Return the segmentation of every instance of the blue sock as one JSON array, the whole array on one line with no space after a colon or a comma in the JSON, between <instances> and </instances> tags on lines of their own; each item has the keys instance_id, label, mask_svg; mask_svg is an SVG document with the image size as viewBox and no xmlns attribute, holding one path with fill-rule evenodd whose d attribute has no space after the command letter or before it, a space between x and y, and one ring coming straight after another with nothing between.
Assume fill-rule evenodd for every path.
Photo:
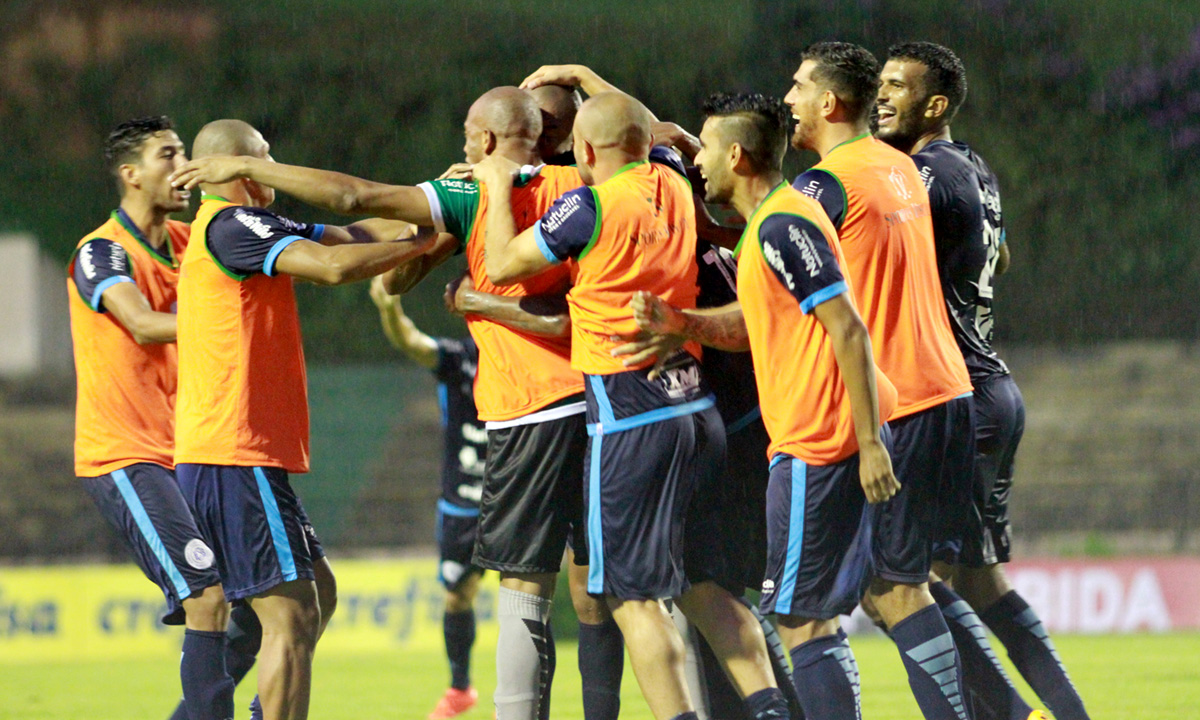
<instances>
[{"instance_id":1,"label":"blue sock","mask_svg":"<svg viewBox=\"0 0 1200 720\"><path fill-rule=\"evenodd\" d=\"M832 720L857 720L861 719L859 675L857 664L844 631L840 627L837 634L818 637L801 644L791 650L793 669L792 680L806 716L816 718L828 718Z\"/></svg>"},{"instance_id":2,"label":"blue sock","mask_svg":"<svg viewBox=\"0 0 1200 720\"><path fill-rule=\"evenodd\" d=\"M261 643L261 626L256 616L248 606L239 604L233 607L226 633L225 654L226 670L235 684L239 683L252 667ZM182 700L168 720L189 720L186 704Z\"/></svg>"},{"instance_id":3,"label":"blue sock","mask_svg":"<svg viewBox=\"0 0 1200 720\"><path fill-rule=\"evenodd\" d=\"M1057 720L1090 720L1081 698L1071 682L1053 643L1036 613L1015 590L1009 592L979 615L1004 645L1015 666Z\"/></svg>"},{"instance_id":4,"label":"blue sock","mask_svg":"<svg viewBox=\"0 0 1200 720\"><path fill-rule=\"evenodd\" d=\"M623 636L616 622L611 619L599 625L579 623L579 644L578 663L583 693L583 708L585 720L617 720L620 709L620 692L624 663L624 651Z\"/></svg>"},{"instance_id":5,"label":"blue sock","mask_svg":"<svg viewBox=\"0 0 1200 720\"><path fill-rule=\"evenodd\" d=\"M962 673L959 656L949 629L936 603L914 613L896 624L891 630L891 637L898 647L908 675L910 687L926 720L969 720L970 716L962 692Z\"/></svg>"},{"instance_id":6,"label":"blue sock","mask_svg":"<svg viewBox=\"0 0 1200 720\"><path fill-rule=\"evenodd\" d=\"M445 645L451 671L451 687L461 690L470 688L470 655L476 635L476 621L473 609L456 613L445 612L443 618L443 629Z\"/></svg>"},{"instance_id":7,"label":"blue sock","mask_svg":"<svg viewBox=\"0 0 1200 720\"><path fill-rule=\"evenodd\" d=\"M929 589L940 609L950 630L961 659L965 694L977 716L1002 720L1026 720L1033 710L1020 696L992 649L983 624L968 603L942 582L930 583Z\"/></svg>"},{"instance_id":8,"label":"blue sock","mask_svg":"<svg viewBox=\"0 0 1200 720\"><path fill-rule=\"evenodd\" d=\"M226 634L222 632L209 632L187 629L184 636L180 670L186 708L189 720L226 720L233 717L233 703L234 683L225 668L225 650Z\"/></svg>"},{"instance_id":9,"label":"blue sock","mask_svg":"<svg viewBox=\"0 0 1200 720\"><path fill-rule=\"evenodd\" d=\"M788 720L789 716L787 703L783 695L778 688L767 688L756 692L745 698L744 703L747 715L753 720Z\"/></svg>"}]
</instances>

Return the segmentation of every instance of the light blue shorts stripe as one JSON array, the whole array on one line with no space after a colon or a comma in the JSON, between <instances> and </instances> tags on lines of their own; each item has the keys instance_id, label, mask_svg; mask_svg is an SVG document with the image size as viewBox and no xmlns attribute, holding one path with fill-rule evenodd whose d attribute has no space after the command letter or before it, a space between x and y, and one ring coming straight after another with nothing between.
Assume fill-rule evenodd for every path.
<instances>
[{"instance_id":1,"label":"light blue shorts stripe","mask_svg":"<svg viewBox=\"0 0 1200 720\"><path fill-rule=\"evenodd\" d=\"M479 508L468 508L457 506L447 501L443 498L439 498L437 506L440 515L446 515L456 517L477 517L481 514Z\"/></svg>"},{"instance_id":2,"label":"light blue shorts stripe","mask_svg":"<svg viewBox=\"0 0 1200 720\"><path fill-rule=\"evenodd\" d=\"M598 435L591 439L591 456L589 460L589 469L587 495L588 509L586 518L589 564L587 589L590 594L603 594L604 575L603 558L603 540L601 518L600 478L602 441L604 436Z\"/></svg>"},{"instance_id":3,"label":"light blue shorts stripe","mask_svg":"<svg viewBox=\"0 0 1200 720\"><path fill-rule=\"evenodd\" d=\"M168 553L124 469L117 469L111 474L117 487L130 510L140 531L154 555L167 573L180 601L192 595L190 588Z\"/></svg>"},{"instance_id":4,"label":"light blue shorts stripe","mask_svg":"<svg viewBox=\"0 0 1200 720\"><path fill-rule=\"evenodd\" d=\"M253 469L279 563L284 582L296 580L298 575L290 544L280 511L272 489L266 475L259 466Z\"/></svg>"},{"instance_id":5,"label":"light blue shorts stripe","mask_svg":"<svg viewBox=\"0 0 1200 720\"><path fill-rule=\"evenodd\" d=\"M775 611L780 614L791 614L791 608L802 555L806 503L807 465L799 458L790 458L792 474L788 542L785 564L780 587L775 604Z\"/></svg>"}]
</instances>

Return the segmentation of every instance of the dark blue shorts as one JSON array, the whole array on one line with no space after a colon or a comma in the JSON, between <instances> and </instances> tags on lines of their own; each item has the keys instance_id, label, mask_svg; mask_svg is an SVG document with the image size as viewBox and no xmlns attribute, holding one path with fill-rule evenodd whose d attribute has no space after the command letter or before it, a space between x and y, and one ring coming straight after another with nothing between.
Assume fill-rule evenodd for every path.
<instances>
[{"instance_id":1,"label":"dark blue shorts","mask_svg":"<svg viewBox=\"0 0 1200 720\"><path fill-rule=\"evenodd\" d=\"M722 499L723 505L722 526L732 538L732 553L735 565L731 568L743 587L758 590L765 576L768 548L766 507L770 472L767 454L769 436L760 418L727 435L727 472L726 493Z\"/></svg>"},{"instance_id":2,"label":"dark blue shorts","mask_svg":"<svg viewBox=\"0 0 1200 720\"><path fill-rule=\"evenodd\" d=\"M859 458L857 454L832 465L810 465L790 455L780 454L772 458L767 496L768 559L760 603L760 611L811 619L829 619L852 611L859 602L869 582L872 563L872 514L863 510L867 506L859 475ZM889 442L889 433L884 425L884 441Z\"/></svg>"},{"instance_id":3,"label":"dark blue shorts","mask_svg":"<svg viewBox=\"0 0 1200 720\"><path fill-rule=\"evenodd\" d=\"M964 539L960 561L971 568L1009 562L1011 555L1011 534L1008 506L1013 480L1015 454L1024 431L1025 410L1022 396L1011 374L992 376L976 385L974 393L974 405L976 422L975 477L973 500L976 512L975 524Z\"/></svg>"},{"instance_id":4,"label":"dark blue shorts","mask_svg":"<svg viewBox=\"0 0 1200 720\"><path fill-rule=\"evenodd\" d=\"M168 611L162 621L170 626L184 624L183 600L221 582L213 552L204 540L171 470L152 463L137 463L99 477L79 478L85 490L92 498L109 524L121 534L139 566L148 578L160 587L166 599Z\"/></svg>"},{"instance_id":5,"label":"dark blue shorts","mask_svg":"<svg viewBox=\"0 0 1200 720\"><path fill-rule=\"evenodd\" d=\"M902 487L890 501L871 508L875 516L875 573L883 579L903 583L926 582L934 559L953 564L957 562L964 538L970 530L974 508L971 500L974 472L975 425L972 397L963 396L923 411L889 422L893 438L892 468Z\"/></svg>"},{"instance_id":6,"label":"dark blue shorts","mask_svg":"<svg viewBox=\"0 0 1200 720\"><path fill-rule=\"evenodd\" d=\"M436 535L439 552L439 580L448 590L453 591L469 576L482 574L483 570L471 562L477 535L479 520L479 509L455 505L443 499L439 499L437 506Z\"/></svg>"},{"instance_id":7,"label":"dark blue shorts","mask_svg":"<svg viewBox=\"0 0 1200 720\"><path fill-rule=\"evenodd\" d=\"M690 586L685 567L685 521L705 463L708 478L717 477L724 451L724 429L712 395L706 395L695 362L686 357L683 371L668 370L661 381L649 381L642 370L607 376L586 376L588 415L587 482L584 505L589 556L588 593L623 599L659 599L677 597ZM704 519L696 518L695 537L704 544ZM698 566L691 575L697 581L711 578ZM687 391L670 393L682 386Z\"/></svg>"},{"instance_id":8,"label":"dark blue shorts","mask_svg":"<svg viewBox=\"0 0 1200 720\"><path fill-rule=\"evenodd\" d=\"M300 579L314 580L313 565L324 553L300 501L290 486L287 472L279 468L180 464L176 469L180 487L202 533L213 549L227 599L234 600L259 595L282 583Z\"/></svg>"}]
</instances>

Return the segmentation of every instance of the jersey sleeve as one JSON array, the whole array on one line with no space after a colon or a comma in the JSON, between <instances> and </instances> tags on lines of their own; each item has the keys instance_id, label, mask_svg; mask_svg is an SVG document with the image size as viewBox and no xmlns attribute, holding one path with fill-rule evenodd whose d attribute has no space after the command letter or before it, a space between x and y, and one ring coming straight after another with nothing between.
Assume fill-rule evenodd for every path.
<instances>
[{"instance_id":1,"label":"jersey sleeve","mask_svg":"<svg viewBox=\"0 0 1200 720\"><path fill-rule=\"evenodd\" d=\"M73 265L72 278L81 297L90 308L97 312L104 312L102 297L107 289L119 283L134 283L130 264L126 251L117 243L106 239L96 238L82 245L76 254Z\"/></svg>"},{"instance_id":2,"label":"jersey sleeve","mask_svg":"<svg viewBox=\"0 0 1200 720\"><path fill-rule=\"evenodd\" d=\"M667 166L687 179L688 176L687 170L681 158L675 151L668 147L664 146L655 146L650 150L649 157L650 162Z\"/></svg>"},{"instance_id":3,"label":"jersey sleeve","mask_svg":"<svg viewBox=\"0 0 1200 720\"><path fill-rule=\"evenodd\" d=\"M458 382L462 373L463 360L467 358L467 349L463 341L449 338L437 338L435 342L437 347L437 363L432 371L439 382L447 383Z\"/></svg>"},{"instance_id":4,"label":"jersey sleeve","mask_svg":"<svg viewBox=\"0 0 1200 720\"><path fill-rule=\"evenodd\" d=\"M913 160L929 196L931 213L935 218L945 213L954 211L954 204L956 199L953 192L944 178L949 171L939 167L938 157L933 153L927 150L913 156Z\"/></svg>"},{"instance_id":5,"label":"jersey sleeve","mask_svg":"<svg viewBox=\"0 0 1200 720\"><path fill-rule=\"evenodd\" d=\"M798 301L802 312L809 314L817 305L849 291L828 238L815 223L796 215L776 214L763 221L759 232L764 258L778 280Z\"/></svg>"},{"instance_id":6,"label":"jersey sleeve","mask_svg":"<svg viewBox=\"0 0 1200 720\"><path fill-rule=\"evenodd\" d=\"M578 258L592 245L598 235L600 226L600 212L594 193L590 187L582 187L567 193L558 199L534 226L535 240L544 257L551 263L558 263L571 258Z\"/></svg>"},{"instance_id":7,"label":"jersey sleeve","mask_svg":"<svg viewBox=\"0 0 1200 720\"><path fill-rule=\"evenodd\" d=\"M418 186L425 194L428 201L436 230L454 235L460 241L459 252L469 238L479 205L479 187L476 182L452 179L444 179L419 184Z\"/></svg>"},{"instance_id":8,"label":"jersey sleeve","mask_svg":"<svg viewBox=\"0 0 1200 720\"><path fill-rule=\"evenodd\" d=\"M822 205L835 228L840 228L844 218L847 206L847 200L844 188L836 176L826 170L814 168L799 175L793 183L795 189L816 200Z\"/></svg>"},{"instance_id":9,"label":"jersey sleeve","mask_svg":"<svg viewBox=\"0 0 1200 720\"><path fill-rule=\"evenodd\" d=\"M222 267L229 272L243 277L259 273L270 276L275 274L275 264L279 255L287 246L299 240L319 241L324 232L324 225L298 223L261 208L239 207L225 209L217 214L210 223L207 234L208 247L213 256Z\"/></svg>"}]
</instances>

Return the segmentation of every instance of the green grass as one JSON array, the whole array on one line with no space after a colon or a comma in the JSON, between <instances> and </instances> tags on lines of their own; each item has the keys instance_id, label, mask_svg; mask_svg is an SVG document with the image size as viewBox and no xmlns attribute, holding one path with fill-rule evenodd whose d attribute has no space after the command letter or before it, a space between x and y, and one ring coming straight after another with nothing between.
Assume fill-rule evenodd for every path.
<instances>
[{"instance_id":1,"label":"green grass","mask_svg":"<svg viewBox=\"0 0 1200 720\"><path fill-rule=\"evenodd\" d=\"M1200 633L1150 636L1060 637L1056 643L1094 720L1195 718L1200 704ZM165 718L177 697L178 679L175 658L146 661L0 665L0 718L7 720L47 720ZM317 655L311 718L325 720L372 718L425 718L447 681L444 659L436 652L416 654ZM920 717L908 691L906 679L893 646L881 637L853 640L862 675L864 717L873 720L899 720ZM560 643L552 709L554 718L582 718L575 644ZM463 720L487 720L492 714L489 697L494 682L493 649L479 647L476 658L476 683L485 699ZM623 720L649 720L650 715L627 668L622 698ZM253 693L253 673L237 691L238 718L247 717L246 707ZM1034 697L1022 684L1027 700Z\"/></svg>"}]
</instances>

